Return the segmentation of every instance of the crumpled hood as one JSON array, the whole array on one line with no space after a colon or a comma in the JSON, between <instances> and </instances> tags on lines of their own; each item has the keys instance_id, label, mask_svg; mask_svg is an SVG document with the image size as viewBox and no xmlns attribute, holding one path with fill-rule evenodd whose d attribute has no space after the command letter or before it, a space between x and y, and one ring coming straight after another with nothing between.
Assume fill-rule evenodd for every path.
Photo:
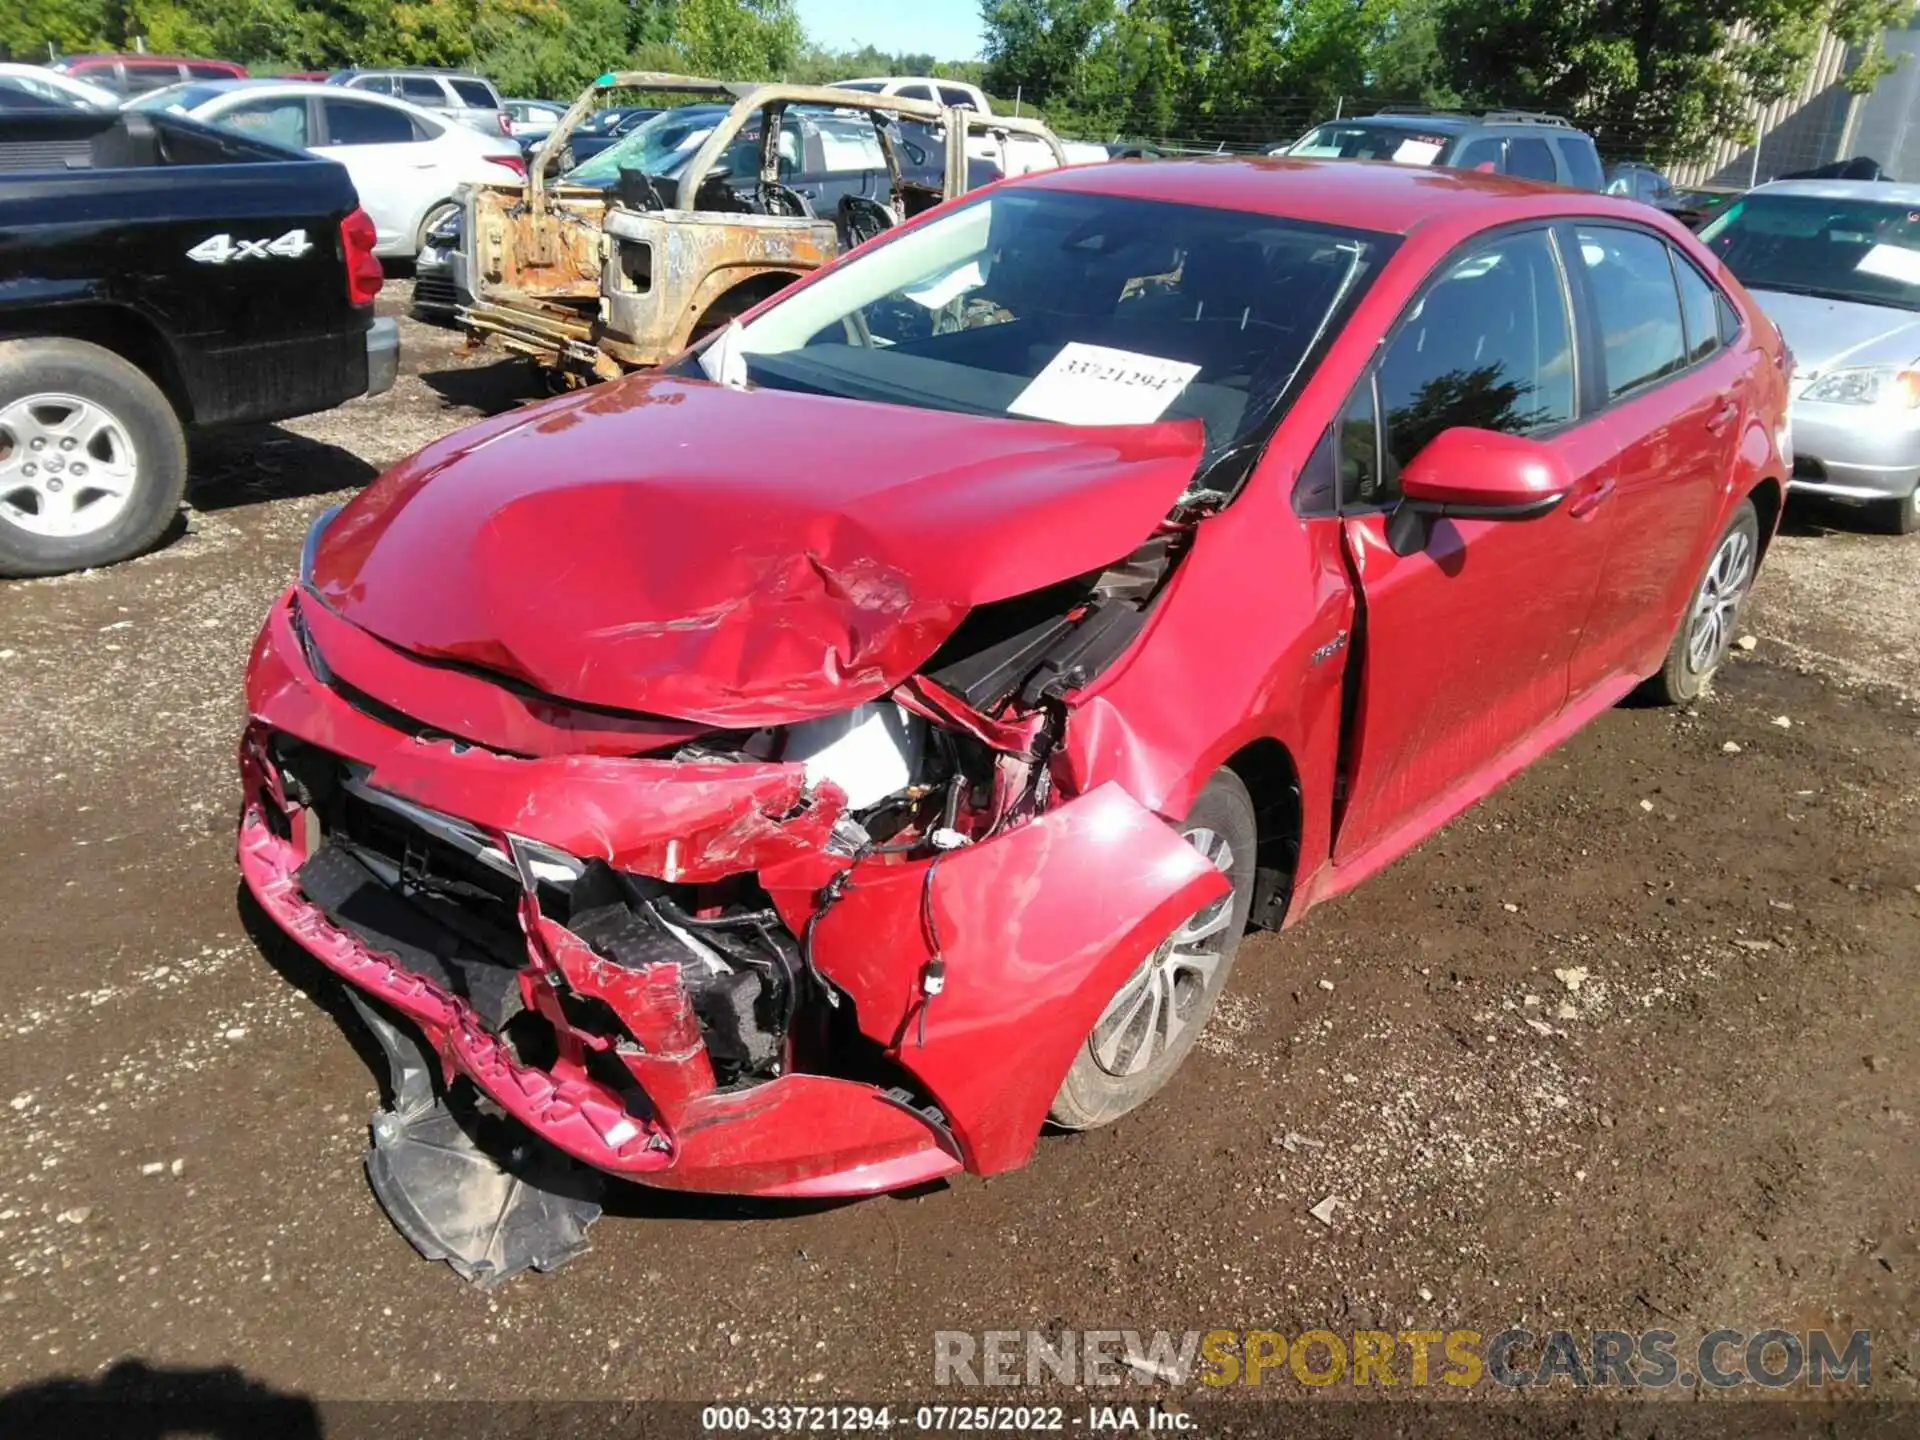
<instances>
[{"instance_id":1,"label":"crumpled hood","mask_svg":"<svg viewBox=\"0 0 1920 1440\"><path fill-rule=\"evenodd\" d=\"M1755 288L1752 296L1780 329L1796 359L1796 388L1835 367L1858 365L1911 365L1920 354L1920 314L1895 308Z\"/></svg>"},{"instance_id":2,"label":"crumpled hood","mask_svg":"<svg viewBox=\"0 0 1920 1440\"><path fill-rule=\"evenodd\" d=\"M428 447L384 476L340 513L317 546L310 583L324 601L348 621L416 655L485 667L567 700L735 728L794 722L878 697L922 666L972 607L1031 591L1118 560L1149 535L1192 477L1205 442L1198 421L1092 429L1017 419L955 415L766 390L742 391L670 376L647 375L487 421Z\"/></svg>"}]
</instances>

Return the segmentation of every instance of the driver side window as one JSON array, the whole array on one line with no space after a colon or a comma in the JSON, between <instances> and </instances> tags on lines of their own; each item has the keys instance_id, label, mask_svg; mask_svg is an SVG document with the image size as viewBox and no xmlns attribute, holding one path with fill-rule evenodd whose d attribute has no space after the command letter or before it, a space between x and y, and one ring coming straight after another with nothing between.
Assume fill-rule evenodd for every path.
<instances>
[{"instance_id":1,"label":"driver side window","mask_svg":"<svg viewBox=\"0 0 1920 1440\"><path fill-rule=\"evenodd\" d=\"M1344 503L1373 507L1397 501L1399 471L1440 432L1460 425L1515 434L1533 434L1570 421L1575 415L1575 362L1566 291L1556 250L1544 229L1506 234L1444 263L1438 277L1409 308L1377 368L1377 385L1384 432L1379 473L1370 485L1343 494Z\"/></svg>"}]
</instances>

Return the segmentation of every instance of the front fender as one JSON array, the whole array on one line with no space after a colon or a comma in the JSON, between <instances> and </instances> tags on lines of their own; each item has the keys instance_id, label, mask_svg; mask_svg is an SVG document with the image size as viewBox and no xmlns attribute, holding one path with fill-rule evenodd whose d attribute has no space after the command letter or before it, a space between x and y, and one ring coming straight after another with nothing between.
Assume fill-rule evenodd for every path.
<instances>
[{"instance_id":1,"label":"front fender","mask_svg":"<svg viewBox=\"0 0 1920 1440\"><path fill-rule=\"evenodd\" d=\"M1229 891L1228 882L1170 827L1116 785L1105 785L1004 836L944 854L934 861L856 866L845 894L815 924L812 952L821 971L852 998L861 1030L920 1081L944 1111L972 1171L992 1174L1024 1163L1076 1052L1113 994L1144 957L1186 918ZM944 986L928 997L924 984L936 934L944 964ZM773 876L762 874L783 910L806 908L811 892L775 890Z\"/></svg>"}]
</instances>

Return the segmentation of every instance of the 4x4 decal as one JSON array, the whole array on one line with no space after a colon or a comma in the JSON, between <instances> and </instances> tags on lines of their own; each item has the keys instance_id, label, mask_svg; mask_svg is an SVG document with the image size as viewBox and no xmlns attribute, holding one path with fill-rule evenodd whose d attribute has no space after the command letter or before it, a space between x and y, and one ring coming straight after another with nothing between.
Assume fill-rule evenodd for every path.
<instances>
[{"instance_id":1,"label":"4x4 decal","mask_svg":"<svg viewBox=\"0 0 1920 1440\"><path fill-rule=\"evenodd\" d=\"M186 253L189 258L201 263L221 265L236 261L275 258L297 259L307 254L313 247L304 229L293 229L273 239L236 239L224 232L215 235L190 248Z\"/></svg>"}]
</instances>

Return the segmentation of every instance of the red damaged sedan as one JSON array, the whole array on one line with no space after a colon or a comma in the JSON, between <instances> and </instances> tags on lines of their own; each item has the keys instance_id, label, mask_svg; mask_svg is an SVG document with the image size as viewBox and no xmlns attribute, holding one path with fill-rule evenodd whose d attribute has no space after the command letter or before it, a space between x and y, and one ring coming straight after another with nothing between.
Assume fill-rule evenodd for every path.
<instances>
[{"instance_id":1,"label":"red damaged sedan","mask_svg":"<svg viewBox=\"0 0 1920 1440\"><path fill-rule=\"evenodd\" d=\"M313 528L298 580L274 606L249 664L239 860L258 904L347 985L388 1044L406 1103L375 1123L375 1157L465 1080L502 1116L590 1167L659 1187L772 1196L858 1195L1026 1162L1044 1125L1096 1127L1142 1105L1181 1065L1227 983L1243 931L1286 924L1365 878L1633 689L1688 700L1719 667L1782 504L1788 357L1739 284L1683 228L1638 205L1475 174L1285 159L1096 166L1024 177L955 202L867 244L666 369L492 419L427 447Z\"/></svg>"}]
</instances>

